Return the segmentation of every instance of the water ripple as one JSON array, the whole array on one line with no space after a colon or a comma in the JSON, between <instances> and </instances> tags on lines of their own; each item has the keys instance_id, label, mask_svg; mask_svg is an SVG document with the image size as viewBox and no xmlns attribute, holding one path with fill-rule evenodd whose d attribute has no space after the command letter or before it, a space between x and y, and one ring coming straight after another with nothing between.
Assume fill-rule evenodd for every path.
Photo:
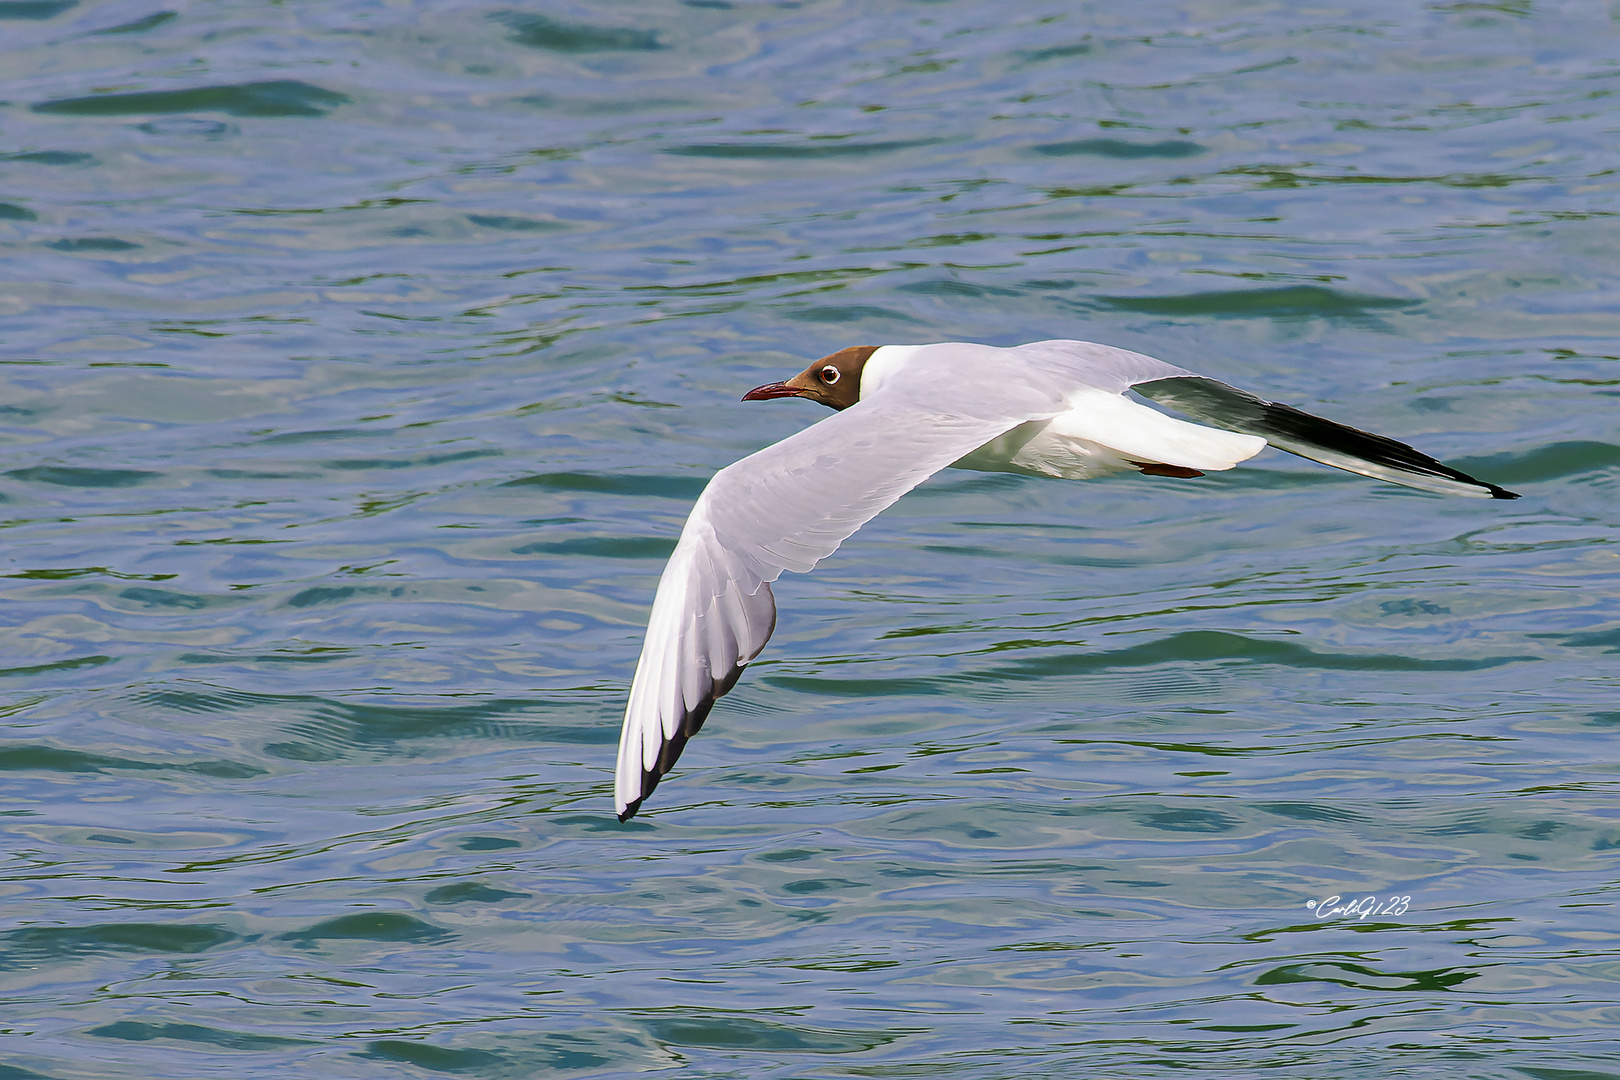
<instances>
[{"instance_id":1,"label":"water ripple","mask_svg":"<svg viewBox=\"0 0 1620 1080\"><path fill-rule=\"evenodd\" d=\"M1613 25L1603 7L1366 1L1339 11L1213 2L1184 9L647 0L632 6L193 5L168 9L0 0L0 46L16 85L0 158L4 586L0 975L7 1077L328 1075L1125 1076L1609 1075L1620 1052L1613 910L1616 605L1614 359ZM809 403L740 403L741 392L849 344L1082 337L1135 348L1428 451L1526 495L1514 504L1426 497L1269 452L1229 475L1060 484L947 471L881 514L811 575L778 581L779 630L638 819L611 815L611 755L651 596L689 506L715 471L817 419Z\"/></svg>"}]
</instances>

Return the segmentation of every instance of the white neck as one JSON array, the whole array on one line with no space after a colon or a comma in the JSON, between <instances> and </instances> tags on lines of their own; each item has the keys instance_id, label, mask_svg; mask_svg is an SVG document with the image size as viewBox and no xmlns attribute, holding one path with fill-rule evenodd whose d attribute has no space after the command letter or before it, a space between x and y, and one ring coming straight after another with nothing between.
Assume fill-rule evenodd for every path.
<instances>
[{"instance_id":1,"label":"white neck","mask_svg":"<svg viewBox=\"0 0 1620 1080\"><path fill-rule=\"evenodd\" d=\"M896 372L905 366L915 353L926 346L908 345L886 345L877 349L867 360L861 371L860 399L866 400L879 390L883 384Z\"/></svg>"}]
</instances>

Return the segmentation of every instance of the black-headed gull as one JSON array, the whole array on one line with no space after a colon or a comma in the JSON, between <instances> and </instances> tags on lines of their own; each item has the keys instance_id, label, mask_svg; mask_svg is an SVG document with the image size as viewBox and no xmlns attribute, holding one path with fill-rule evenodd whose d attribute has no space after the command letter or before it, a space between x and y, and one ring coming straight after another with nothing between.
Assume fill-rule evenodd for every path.
<instances>
[{"instance_id":1,"label":"black-headed gull","mask_svg":"<svg viewBox=\"0 0 1620 1080\"><path fill-rule=\"evenodd\" d=\"M1457 471L1400 442L1324 420L1141 354L1089 342L1052 340L1005 348L966 343L848 348L817 361L792 379L757 387L742 400L803 396L838 410L823 420L718 472L699 497L659 583L626 712L616 771L616 809L621 822L633 816L746 665L759 654L775 627L775 604L769 584L784 571L808 572L867 521L929 476L947 466L1082 480L1125 471L1188 478L1231 468L1268 445L1342 469L1435 493L1512 499L1515 494ZM1124 396L1128 389L1216 427L1178 420Z\"/></svg>"}]
</instances>

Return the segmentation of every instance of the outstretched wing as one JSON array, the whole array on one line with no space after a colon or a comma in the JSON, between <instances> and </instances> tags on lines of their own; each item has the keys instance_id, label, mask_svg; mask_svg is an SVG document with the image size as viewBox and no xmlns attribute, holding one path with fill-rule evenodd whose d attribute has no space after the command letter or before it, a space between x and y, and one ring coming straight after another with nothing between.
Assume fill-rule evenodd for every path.
<instances>
[{"instance_id":1,"label":"outstretched wing","mask_svg":"<svg viewBox=\"0 0 1620 1080\"><path fill-rule=\"evenodd\" d=\"M1054 340L1019 347L1017 351L1031 366L1118 394L1130 389L1151 400L1218 427L1260 437L1276 448L1334 467L1402 485L1441 494L1512 499L1519 495L1465 474L1401 442L1311 415L1288 405L1267 401L1246 391L1142 354L1089 342Z\"/></svg>"},{"instance_id":2,"label":"outstretched wing","mask_svg":"<svg viewBox=\"0 0 1620 1080\"><path fill-rule=\"evenodd\" d=\"M1517 494L1465 474L1405 444L1386 437L1326 420L1280 403L1271 402L1213 379L1188 374L1137 382L1132 388L1141 395L1198 419L1234 431L1260 436L1279 449L1351 472L1434 493L1504 499L1519 498Z\"/></svg>"},{"instance_id":3,"label":"outstretched wing","mask_svg":"<svg viewBox=\"0 0 1620 1080\"><path fill-rule=\"evenodd\" d=\"M716 473L695 505L659 584L623 724L616 774L616 808L621 822L634 814L703 723L716 699L733 687L743 666L760 652L774 628L775 608L769 585L785 570L808 572L868 520L932 474L1019 423L1056 414L1066 404L1056 393L1008 395L1019 399L966 416L891 399L863 401Z\"/></svg>"}]
</instances>

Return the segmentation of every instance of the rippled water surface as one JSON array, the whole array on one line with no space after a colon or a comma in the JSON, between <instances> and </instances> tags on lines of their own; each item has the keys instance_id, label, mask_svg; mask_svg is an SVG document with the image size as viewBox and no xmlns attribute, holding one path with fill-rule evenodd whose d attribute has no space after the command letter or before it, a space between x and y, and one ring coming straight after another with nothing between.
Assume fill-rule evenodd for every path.
<instances>
[{"instance_id":1,"label":"rippled water surface","mask_svg":"<svg viewBox=\"0 0 1620 1080\"><path fill-rule=\"evenodd\" d=\"M4 541L0 1078L678 1076L751 1078L1620 1077L1620 921L1617 917L1620 394L1620 15L1597 3L1200 0L1127 4L894 0L330 3L0 1L0 437ZM808 402L739 403L739 394L845 345L961 339L1003 343L1073 336L1139 349L1340 420L1389 433L1520 492L1519 502L1434 498L1269 453L1248 468L1195 481L1143 477L1077 484L948 471L905 498L812 575L781 581L778 635L635 820L615 822L609 784L618 723L656 578L691 503L714 470L820 417Z\"/></svg>"}]
</instances>

